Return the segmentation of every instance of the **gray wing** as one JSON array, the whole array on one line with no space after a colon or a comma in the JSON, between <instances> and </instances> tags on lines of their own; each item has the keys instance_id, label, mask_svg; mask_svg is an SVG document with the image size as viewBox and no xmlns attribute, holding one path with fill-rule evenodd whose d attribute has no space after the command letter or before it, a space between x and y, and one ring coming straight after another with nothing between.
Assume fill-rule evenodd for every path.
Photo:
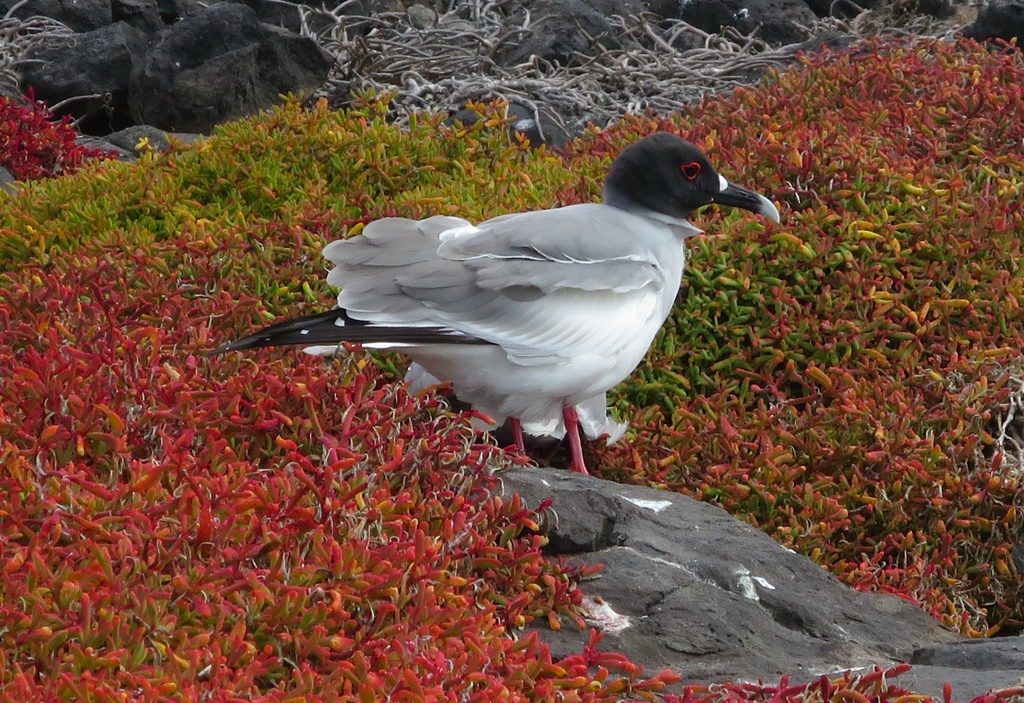
<instances>
[{"instance_id":1,"label":"gray wing","mask_svg":"<svg viewBox=\"0 0 1024 703\"><path fill-rule=\"evenodd\" d=\"M476 230L456 229L441 233L438 254L441 258L463 261L477 272L477 284L482 288L497 290L518 285L532 286L546 292L559 288L570 288L595 291L600 290L627 291L662 282L661 272L654 257L633 237L621 236L630 223L621 211L601 205L579 205L560 209L507 215L484 222Z\"/></svg>"},{"instance_id":2,"label":"gray wing","mask_svg":"<svg viewBox=\"0 0 1024 703\"><path fill-rule=\"evenodd\" d=\"M559 209L502 216L476 226L456 217L433 217L422 221L392 218L371 222L360 236L327 245L323 255L336 266L328 275L328 282L342 289L337 302L355 317L380 323L443 326L501 345L512 360L526 364L551 356L571 358L582 353L603 354L617 350L654 311L664 279L654 256L615 228L629 227L631 216L603 205L582 205Z\"/></svg>"}]
</instances>

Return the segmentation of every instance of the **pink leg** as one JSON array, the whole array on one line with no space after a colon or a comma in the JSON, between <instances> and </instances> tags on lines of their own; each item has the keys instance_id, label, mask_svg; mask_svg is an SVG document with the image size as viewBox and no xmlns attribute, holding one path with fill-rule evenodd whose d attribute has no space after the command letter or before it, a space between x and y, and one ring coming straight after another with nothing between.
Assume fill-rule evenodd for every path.
<instances>
[{"instance_id":1,"label":"pink leg","mask_svg":"<svg viewBox=\"0 0 1024 703\"><path fill-rule=\"evenodd\" d=\"M518 417L509 417L508 419L513 435L515 445L520 452L525 453L525 448L523 432L521 422Z\"/></svg>"},{"instance_id":2,"label":"pink leg","mask_svg":"<svg viewBox=\"0 0 1024 703\"><path fill-rule=\"evenodd\" d=\"M578 416L575 407L570 405L565 405L563 408L563 418L572 458L571 470L586 475L588 474L583 457L581 441L578 424Z\"/></svg>"}]
</instances>

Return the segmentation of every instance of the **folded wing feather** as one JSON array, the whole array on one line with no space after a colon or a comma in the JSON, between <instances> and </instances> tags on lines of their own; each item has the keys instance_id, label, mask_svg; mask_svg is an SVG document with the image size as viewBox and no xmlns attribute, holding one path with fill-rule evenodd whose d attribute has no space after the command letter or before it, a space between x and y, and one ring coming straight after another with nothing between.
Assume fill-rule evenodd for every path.
<instances>
[{"instance_id":1,"label":"folded wing feather","mask_svg":"<svg viewBox=\"0 0 1024 703\"><path fill-rule=\"evenodd\" d=\"M529 365L551 357L571 358L583 353L609 353L628 340L654 311L664 279L653 253L640 251L625 238L597 235L628 215L602 205L579 205L554 210L523 213L489 220L476 227L461 218L439 216L420 221L398 218L381 219L368 225L360 236L329 244L323 255L336 266L328 275L328 282L341 288L337 302L354 316L379 324L426 325L447 328L502 346L513 361Z\"/></svg>"}]
</instances>

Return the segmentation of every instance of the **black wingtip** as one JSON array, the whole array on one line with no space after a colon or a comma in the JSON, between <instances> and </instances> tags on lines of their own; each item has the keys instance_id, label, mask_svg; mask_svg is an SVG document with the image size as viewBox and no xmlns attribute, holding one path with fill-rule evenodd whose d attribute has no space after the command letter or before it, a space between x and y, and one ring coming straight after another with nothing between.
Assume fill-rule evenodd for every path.
<instances>
[{"instance_id":1,"label":"black wingtip","mask_svg":"<svg viewBox=\"0 0 1024 703\"><path fill-rule=\"evenodd\" d=\"M240 347L236 341L232 341L221 345L211 350L207 350L201 354L205 357L214 357L233 351L240 351L245 348Z\"/></svg>"},{"instance_id":2,"label":"black wingtip","mask_svg":"<svg viewBox=\"0 0 1024 703\"><path fill-rule=\"evenodd\" d=\"M459 333L449 328L393 325L376 325L363 320L354 319L342 307L275 323L247 336L221 345L204 354L211 357L230 352L289 345L309 346L341 344L347 342L356 344L383 343L422 345L441 344L458 344L487 345L491 343L481 339Z\"/></svg>"},{"instance_id":3,"label":"black wingtip","mask_svg":"<svg viewBox=\"0 0 1024 703\"><path fill-rule=\"evenodd\" d=\"M327 329L331 329L337 319L349 320L347 312L339 308L333 309L277 322L239 339L223 344L206 353L207 356L215 356L230 352L248 350L274 346L311 344L321 340L311 337L307 337L305 331L326 324Z\"/></svg>"},{"instance_id":4,"label":"black wingtip","mask_svg":"<svg viewBox=\"0 0 1024 703\"><path fill-rule=\"evenodd\" d=\"M207 351L202 354L206 357L215 357L226 353L238 351L245 351L251 349L259 348L263 346L272 346L265 337L253 339L254 335L229 342ZM259 341L264 341L263 345Z\"/></svg>"}]
</instances>

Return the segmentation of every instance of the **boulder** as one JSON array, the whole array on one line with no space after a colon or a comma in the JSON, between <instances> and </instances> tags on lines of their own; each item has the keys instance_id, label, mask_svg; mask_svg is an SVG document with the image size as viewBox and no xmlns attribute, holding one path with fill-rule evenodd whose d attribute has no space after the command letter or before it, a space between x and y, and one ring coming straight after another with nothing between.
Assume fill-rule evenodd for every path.
<instances>
[{"instance_id":1,"label":"boulder","mask_svg":"<svg viewBox=\"0 0 1024 703\"><path fill-rule=\"evenodd\" d=\"M174 24L185 17L200 11L204 8L204 4L199 0L156 0L158 11L163 22L168 25Z\"/></svg>"},{"instance_id":2,"label":"boulder","mask_svg":"<svg viewBox=\"0 0 1024 703\"><path fill-rule=\"evenodd\" d=\"M299 5L287 0L244 0L244 4L251 8L261 23L299 33L302 25Z\"/></svg>"},{"instance_id":3,"label":"boulder","mask_svg":"<svg viewBox=\"0 0 1024 703\"><path fill-rule=\"evenodd\" d=\"M112 16L114 21L122 21L146 34L151 34L161 31L165 26L156 0L111 0Z\"/></svg>"},{"instance_id":4,"label":"boulder","mask_svg":"<svg viewBox=\"0 0 1024 703\"><path fill-rule=\"evenodd\" d=\"M131 82L130 108L136 123L145 123L170 131L204 132L221 122L250 114L277 103L279 94L311 92L322 85L334 61L310 39L285 30L260 23L254 11L245 5L220 3L187 17L168 29L152 49Z\"/></svg>"},{"instance_id":5,"label":"boulder","mask_svg":"<svg viewBox=\"0 0 1024 703\"><path fill-rule=\"evenodd\" d=\"M128 94L131 75L143 63L147 42L144 33L122 21L92 31L69 35L63 41L43 44L29 54L22 70L22 86L33 89L37 97L52 105L69 98L92 96L70 103L57 114L71 114L80 119L79 128L86 133L101 134L132 124L128 109Z\"/></svg>"},{"instance_id":6,"label":"boulder","mask_svg":"<svg viewBox=\"0 0 1024 703\"><path fill-rule=\"evenodd\" d=\"M996 0L985 5L979 10L976 20L963 30L963 35L978 41L988 41L999 39L1006 41L1016 38L1019 45L1024 43L1024 3L1019 0Z\"/></svg>"},{"instance_id":7,"label":"boulder","mask_svg":"<svg viewBox=\"0 0 1024 703\"><path fill-rule=\"evenodd\" d=\"M707 32L718 33L723 27L731 26L748 36L756 31L756 37L772 45L778 46L805 41L810 37L807 27L812 26L817 17L803 0L690 0L679 5L675 16Z\"/></svg>"},{"instance_id":8,"label":"boulder","mask_svg":"<svg viewBox=\"0 0 1024 703\"><path fill-rule=\"evenodd\" d=\"M14 6L18 6L12 16L22 20L34 16L40 16L57 20L75 32L88 32L108 25L113 21L112 14L111 0L28 0L19 5L19 0L0 0L0 17L6 15Z\"/></svg>"},{"instance_id":9,"label":"boulder","mask_svg":"<svg viewBox=\"0 0 1024 703\"><path fill-rule=\"evenodd\" d=\"M919 608L894 596L858 592L844 585L812 561L778 545L770 537L714 506L674 493L621 484L550 469L521 468L501 474L505 492L521 494L528 505L536 506L547 497L553 499L546 525L550 554L567 556L571 564L604 565L598 577L581 583L592 625L604 630L603 649L622 652L651 672L669 668L691 681L778 679L781 674L810 679L823 673L908 660L915 649L941 645L958 639ZM537 628L558 657L579 650L587 635L567 623L559 632Z\"/></svg>"}]
</instances>

